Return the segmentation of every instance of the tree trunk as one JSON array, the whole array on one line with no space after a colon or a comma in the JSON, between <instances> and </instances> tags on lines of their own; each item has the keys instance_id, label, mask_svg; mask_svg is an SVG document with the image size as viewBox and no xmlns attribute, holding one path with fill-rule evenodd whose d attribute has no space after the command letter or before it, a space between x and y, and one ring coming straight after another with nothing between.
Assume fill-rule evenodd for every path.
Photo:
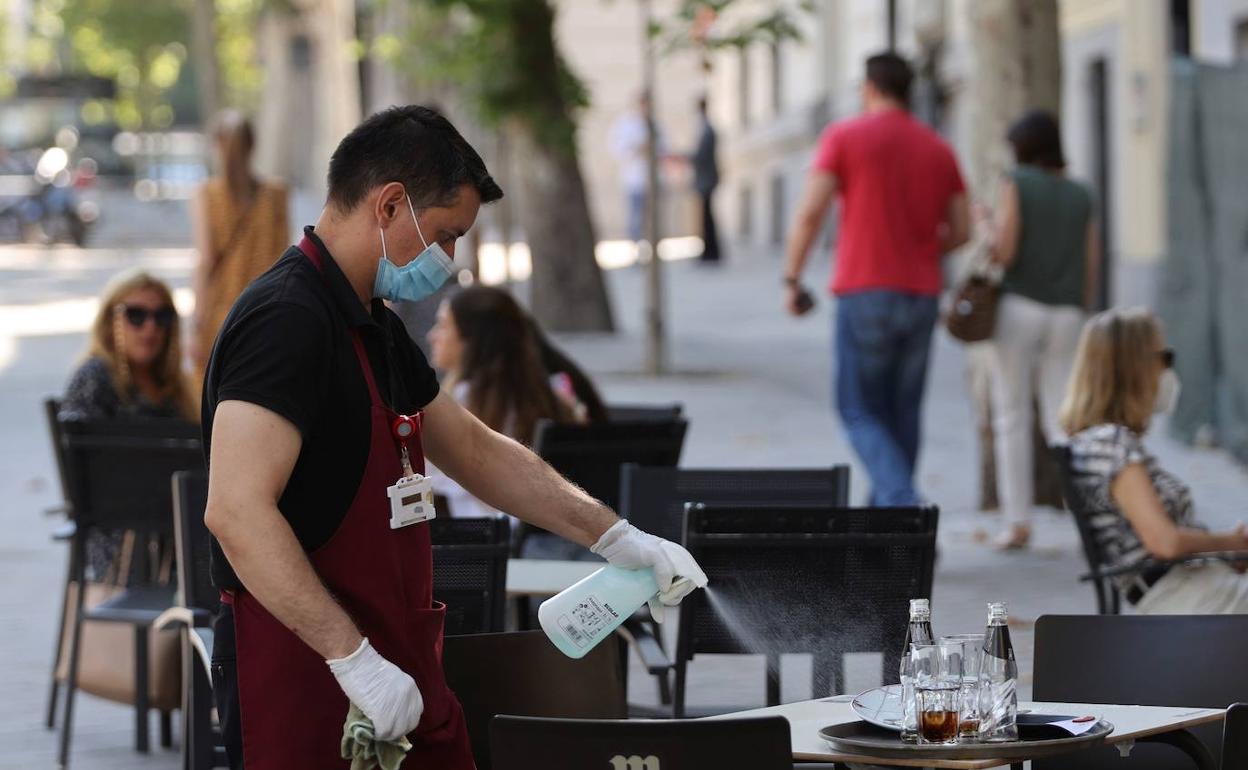
<instances>
[{"instance_id":1,"label":"tree trunk","mask_svg":"<svg viewBox=\"0 0 1248 770\"><path fill-rule=\"evenodd\" d=\"M1043 108L1060 117L1061 95L1061 43L1057 0L961 0L970 36L971 63L968 71L969 131L967 166L973 198L994 206L1000 177L1009 164L1009 150L1005 140L1009 125L1028 109ZM971 346L968 357L968 378L980 436L981 509L995 509L998 505L987 352L982 346ZM1061 507L1061 482L1046 449L1038 414L1033 409L1035 504Z\"/></svg>"},{"instance_id":2,"label":"tree trunk","mask_svg":"<svg viewBox=\"0 0 1248 770\"><path fill-rule=\"evenodd\" d=\"M522 195L519 205L519 218L529 246L532 265L532 312L543 326L554 331L614 331L614 327L603 278L595 256L596 238L578 159L573 108L563 84L563 63L557 51L554 32L555 12L549 0L522 0L508 4L510 30L525 43L518 50L521 70L543 85L541 101L522 111L511 125Z\"/></svg>"},{"instance_id":3,"label":"tree trunk","mask_svg":"<svg viewBox=\"0 0 1248 770\"><path fill-rule=\"evenodd\" d=\"M210 125L221 106L221 76L216 44L216 13L214 0L194 0L192 22L192 50L194 61L201 124L206 128Z\"/></svg>"},{"instance_id":4,"label":"tree trunk","mask_svg":"<svg viewBox=\"0 0 1248 770\"><path fill-rule=\"evenodd\" d=\"M532 255L531 310L543 327L553 331L614 331L614 326L602 275L594 254L596 239L585 188L575 151L565 152L545 146L526 131L518 130L514 134L520 182L519 217Z\"/></svg>"}]
</instances>

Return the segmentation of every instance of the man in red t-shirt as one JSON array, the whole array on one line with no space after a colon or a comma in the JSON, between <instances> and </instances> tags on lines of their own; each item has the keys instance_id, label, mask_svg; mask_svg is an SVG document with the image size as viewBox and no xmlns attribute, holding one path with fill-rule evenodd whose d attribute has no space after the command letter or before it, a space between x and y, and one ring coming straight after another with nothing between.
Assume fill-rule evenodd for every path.
<instances>
[{"instance_id":1,"label":"man in red t-shirt","mask_svg":"<svg viewBox=\"0 0 1248 770\"><path fill-rule=\"evenodd\" d=\"M913 483L919 443L920 410L931 335L937 316L937 301L942 285L941 256L968 240L969 218L965 190L953 152L936 133L909 114L907 107L913 72L905 60L891 52L868 58L862 91L864 115L828 126L821 139L788 244L784 277L789 312L800 316L813 305L799 278L834 197L841 200L841 216L831 291L836 297L836 402L851 442L872 479L871 505L912 506L920 500Z\"/></svg>"}]
</instances>

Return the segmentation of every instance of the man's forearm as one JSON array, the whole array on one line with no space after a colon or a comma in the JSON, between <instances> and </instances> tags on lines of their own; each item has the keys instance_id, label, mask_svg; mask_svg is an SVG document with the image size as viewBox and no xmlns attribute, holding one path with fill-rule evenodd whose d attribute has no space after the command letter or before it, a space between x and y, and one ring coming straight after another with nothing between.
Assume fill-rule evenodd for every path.
<instances>
[{"instance_id":1,"label":"man's forearm","mask_svg":"<svg viewBox=\"0 0 1248 770\"><path fill-rule=\"evenodd\" d=\"M269 505L265 510L238 511L232 514L212 510L207 517L231 566L245 587L273 616L325 659L346 657L358 647L362 638L355 624L321 582L290 527L276 508Z\"/></svg>"},{"instance_id":2,"label":"man's forearm","mask_svg":"<svg viewBox=\"0 0 1248 770\"><path fill-rule=\"evenodd\" d=\"M808 216L803 216L795 224L786 249L786 258L784 272L786 278L796 278L800 277L820 226L819 222Z\"/></svg>"},{"instance_id":3,"label":"man's forearm","mask_svg":"<svg viewBox=\"0 0 1248 770\"><path fill-rule=\"evenodd\" d=\"M490 506L507 512L527 522L585 546L592 546L619 517L609 508L563 478L543 460L519 443L499 434L489 432L479 437L476 461L452 476L469 492Z\"/></svg>"}]
</instances>

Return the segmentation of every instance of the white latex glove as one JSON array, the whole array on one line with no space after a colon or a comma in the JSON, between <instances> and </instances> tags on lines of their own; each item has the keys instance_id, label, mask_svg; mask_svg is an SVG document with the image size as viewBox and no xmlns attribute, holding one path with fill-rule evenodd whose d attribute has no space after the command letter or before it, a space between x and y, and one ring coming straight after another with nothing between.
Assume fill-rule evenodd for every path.
<instances>
[{"instance_id":1,"label":"white latex glove","mask_svg":"<svg viewBox=\"0 0 1248 770\"><path fill-rule=\"evenodd\" d=\"M393 743L416 728L423 713L423 698L413 678L380 655L365 638L352 654L344 658L327 660L328 665L344 693L373 722L375 739Z\"/></svg>"},{"instance_id":2,"label":"white latex glove","mask_svg":"<svg viewBox=\"0 0 1248 770\"><path fill-rule=\"evenodd\" d=\"M708 578L689 552L680 545L639 530L626 520L621 519L603 534L590 550L606 559L613 566L630 569L652 568L660 590L657 600L650 600L649 605L652 616L656 622L664 622L663 606L675 606L696 588L705 588Z\"/></svg>"}]
</instances>

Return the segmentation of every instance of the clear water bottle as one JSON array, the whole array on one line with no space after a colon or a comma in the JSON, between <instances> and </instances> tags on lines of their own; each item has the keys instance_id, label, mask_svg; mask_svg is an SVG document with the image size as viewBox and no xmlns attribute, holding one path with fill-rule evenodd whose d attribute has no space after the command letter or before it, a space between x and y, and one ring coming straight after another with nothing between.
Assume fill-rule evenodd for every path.
<instances>
[{"instance_id":1,"label":"clear water bottle","mask_svg":"<svg viewBox=\"0 0 1248 770\"><path fill-rule=\"evenodd\" d=\"M651 598L660 593L652 569L630 570L608 565L542 603L538 611L538 618L542 629L559 650L572 659L581 658L616 629L622 623Z\"/></svg>"},{"instance_id":2,"label":"clear water bottle","mask_svg":"<svg viewBox=\"0 0 1248 770\"><path fill-rule=\"evenodd\" d=\"M903 647L900 666L900 681L902 689L902 715L901 735L903 742L918 742L918 720L915 700L914 681L910 653L911 643L930 643L934 642L931 620L930 599L911 599L906 637Z\"/></svg>"},{"instance_id":3,"label":"clear water bottle","mask_svg":"<svg viewBox=\"0 0 1248 770\"><path fill-rule=\"evenodd\" d=\"M1018 740L1017 716L1017 690L1018 672L1008 626L1008 616L1005 603L989 603L989 616L979 674L979 693L980 715L979 738L980 742L1002 742Z\"/></svg>"}]
</instances>

